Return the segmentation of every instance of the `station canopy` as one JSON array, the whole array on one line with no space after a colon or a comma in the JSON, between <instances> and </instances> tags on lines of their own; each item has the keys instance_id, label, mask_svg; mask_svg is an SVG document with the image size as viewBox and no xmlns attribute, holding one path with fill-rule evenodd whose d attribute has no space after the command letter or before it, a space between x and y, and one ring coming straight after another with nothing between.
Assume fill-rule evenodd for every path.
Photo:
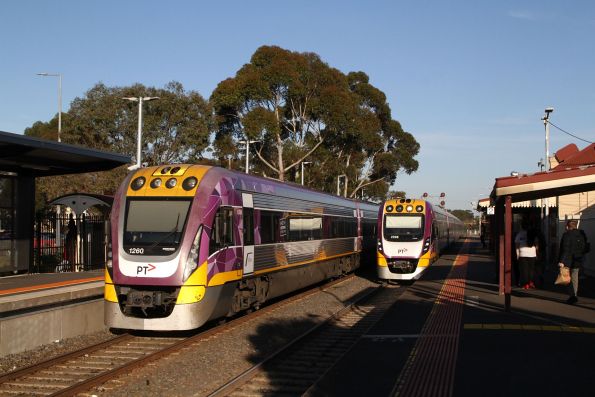
<instances>
[{"instance_id":1,"label":"station canopy","mask_svg":"<svg viewBox=\"0 0 595 397\"><path fill-rule=\"evenodd\" d=\"M111 170L117 167L131 162L131 157L109 152L92 149L16 134L0 131L0 170L38 177Z\"/></svg>"},{"instance_id":2,"label":"station canopy","mask_svg":"<svg viewBox=\"0 0 595 397\"><path fill-rule=\"evenodd\" d=\"M497 178L492 193L492 198L496 199L505 196L510 195L513 202L558 196L589 191L595 190L595 165L586 165L556 169L552 171L536 173L536 174Z\"/></svg>"}]
</instances>

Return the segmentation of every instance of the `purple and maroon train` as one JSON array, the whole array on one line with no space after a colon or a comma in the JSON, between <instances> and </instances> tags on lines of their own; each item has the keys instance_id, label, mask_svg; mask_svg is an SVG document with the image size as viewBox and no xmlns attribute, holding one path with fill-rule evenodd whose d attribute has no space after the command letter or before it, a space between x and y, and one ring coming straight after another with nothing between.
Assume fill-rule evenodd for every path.
<instances>
[{"instance_id":1,"label":"purple and maroon train","mask_svg":"<svg viewBox=\"0 0 595 397\"><path fill-rule=\"evenodd\" d=\"M163 165L139 169L128 176L119 189L113 203L111 223L111 258L107 265L105 289L105 324L113 328L147 330L185 330L199 327L209 320L232 315L247 309L256 308L265 301L329 278L335 277L356 269L360 264L360 258L366 251L375 252L378 205L347 199L293 185L215 167L196 165Z\"/></svg>"}]
</instances>

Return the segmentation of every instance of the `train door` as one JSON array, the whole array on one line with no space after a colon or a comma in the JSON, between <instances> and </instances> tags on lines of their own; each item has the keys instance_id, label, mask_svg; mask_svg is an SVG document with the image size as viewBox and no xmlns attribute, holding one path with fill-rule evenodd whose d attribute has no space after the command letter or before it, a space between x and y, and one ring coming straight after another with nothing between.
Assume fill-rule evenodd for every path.
<instances>
[{"instance_id":1,"label":"train door","mask_svg":"<svg viewBox=\"0 0 595 397\"><path fill-rule=\"evenodd\" d=\"M244 258L243 265L243 274L246 275L253 273L254 269L254 218L253 199L251 194L242 193L243 209L243 254Z\"/></svg>"}]
</instances>

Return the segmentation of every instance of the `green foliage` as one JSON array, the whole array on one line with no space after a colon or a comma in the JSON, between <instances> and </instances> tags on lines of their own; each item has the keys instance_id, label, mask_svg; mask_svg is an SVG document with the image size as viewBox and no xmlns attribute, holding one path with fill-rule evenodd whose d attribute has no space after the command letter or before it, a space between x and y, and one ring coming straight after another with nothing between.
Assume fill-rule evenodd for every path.
<instances>
[{"instance_id":1,"label":"green foliage","mask_svg":"<svg viewBox=\"0 0 595 397\"><path fill-rule=\"evenodd\" d=\"M474 216L472 211L470 210L463 210L458 209L454 210L449 210L450 213L455 216L463 222L463 223L468 224L473 224L475 221L475 216Z\"/></svg>"},{"instance_id":2,"label":"green foliage","mask_svg":"<svg viewBox=\"0 0 595 397\"><path fill-rule=\"evenodd\" d=\"M192 163L205 162L204 156L209 146L209 135L213 128L212 111L207 101L194 91L186 92L180 83L170 82L162 90L137 84L127 87L108 87L101 83L88 90L84 97L75 99L71 104L69 111L62 115L62 142L81 146L124 154L136 157L138 116L138 103L122 99L125 97L158 96L159 100L143 103L142 150L142 162L151 165L176 162L181 163L187 162ZM119 184L127 173L126 166L107 172L76 175L40 178L37 184L37 201L38 207L49 200L68 193L81 192L103 194L114 194ZM25 131L26 135L55 140L57 136L57 117L47 123L37 122Z\"/></svg>"},{"instance_id":3,"label":"green foliage","mask_svg":"<svg viewBox=\"0 0 595 397\"><path fill-rule=\"evenodd\" d=\"M419 153L419 145L410 133L403 131L399 122L391 118L391 112L384 93L370 84L368 76L363 72L353 72L346 75L326 64L317 54L292 52L275 46L264 46L257 49L250 61L239 70L234 77L221 81L210 98L216 117L216 131L213 151L222 165L239 163L244 154L243 148L236 141L248 139L261 141L252 145L251 171L263 175L275 174L278 179L298 181L301 161L313 163L306 167L306 180L308 185L331 192L336 192L337 178L343 174L341 193L353 197L361 197L361 189L365 189L365 196L378 199L384 198L399 172L411 173L417 170L418 164L414 157Z\"/></svg>"},{"instance_id":4,"label":"green foliage","mask_svg":"<svg viewBox=\"0 0 595 397\"><path fill-rule=\"evenodd\" d=\"M138 103L127 101L123 97L158 96L160 100L143 103L142 162L150 164L207 162L236 169L244 169L245 148L237 142L246 139L260 141L251 145L251 173L296 182L300 180L301 162L310 162L305 168L305 185L335 193L339 179L341 195L381 200L392 194L388 189L396 180L399 173L413 173L418 167L419 142L391 116L391 109L383 92L372 85L366 73L359 71L345 74L323 62L317 54L293 52L276 46L262 46L255 51L249 62L240 68L233 77L220 82L207 102L195 91L186 92L180 83L172 82L161 89L136 84L128 87L108 87L101 83L94 86L81 98L76 98L63 116L62 142L136 156ZM113 194L127 171L125 166L113 171L74 176L41 178L38 183L39 203L67 193L78 192ZM38 122L26 130L27 135L56 140L57 117L46 123ZM205 159L205 154L211 149L216 160ZM211 136L214 142L209 146Z\"/></svg>"}]
</instances>

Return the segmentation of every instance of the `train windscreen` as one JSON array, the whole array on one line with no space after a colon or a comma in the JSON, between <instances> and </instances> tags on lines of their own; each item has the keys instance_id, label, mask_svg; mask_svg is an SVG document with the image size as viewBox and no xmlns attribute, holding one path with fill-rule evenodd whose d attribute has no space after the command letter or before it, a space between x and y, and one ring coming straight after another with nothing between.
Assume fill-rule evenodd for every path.
<instances>
[{"instance_id":1,"label":"train windscreen","mask_svg":"<svg viewBox=\"0 0 595 397\"><path fill-rule=\"evenodd\" d=\"M188 198L183 200L129 200L127 204L126 216L124 228L123 245L126 252L133 255L168 255L177 250L180 243L191 202Z\"/></svg>"},{"instance_id":2,"label":"train windscreen","mask_svg":"<svg viewBox=\"0 0 595 397\"><path fill-rule=\"evenodd\" d=\"M384 220L384 238L389 241L407 242L418 241L423 238L424 215L405 215L397 214L399 215L386 214Z\"/></svg>"}]
</instances>

